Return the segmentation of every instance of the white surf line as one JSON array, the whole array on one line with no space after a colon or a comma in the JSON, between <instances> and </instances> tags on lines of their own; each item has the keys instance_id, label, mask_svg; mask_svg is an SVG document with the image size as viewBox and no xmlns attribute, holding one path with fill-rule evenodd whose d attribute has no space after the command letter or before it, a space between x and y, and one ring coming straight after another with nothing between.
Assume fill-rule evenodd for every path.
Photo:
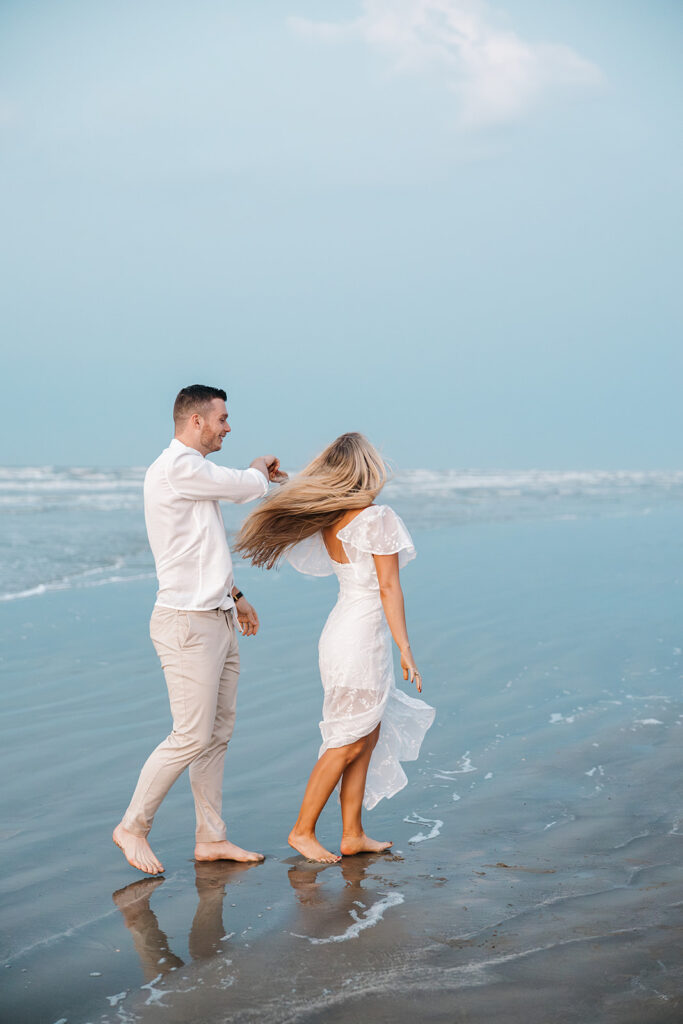
<instances>
[{"instance_id":1,"label":"white surf line","mask_svg":"<svg viewBox=\"0 0 683 1024\"><path fill-rule=\"evenodd\" d=\"M563 814L561 818L552 821L544 826L544 831L558 825L562 826L570 823L576 820L575 816L571 814Z\"/></svg>"},{"instance_id":2,"label":"white surf line","mask_svg":"<svg viewBox=\"0 0 683 1024\"><path fill-rule=\"evenodd\" d=\"M469 749L457 762L457 766L455 770L435 769L433 773L434 778L452 781L453 777L460 774L464 774L474 772L478 770L472 763Z\"/></svg>"},{"instance_id":3,"label":"white surf line","mask_svg":"<svg viewBox=\"0 0 683 1024\"><path fill-rule=\"evenodd\" d=\"M611 931L597 933L593 935L575 937L558 941L508 954L503 954L472 965L465 965L464 970L471 968L475 970L495 966L520 960L539 954L589 942L593 943L600 939L638 934L645 931L646 927L636 926L634 927L615 929Z\"/></svg>"},{"instance_id":4,"label":"white surf line","mask_svg":"<svg viewBox=\"0 0 683 1024\"><path fill-rule=\"evenodd\" d=\"M468 749L458 762L458 766L453 774L462 774L476 771L477 769L472 763L470 756L470 752Z\"/></svg>"},{"instance_id":5,"label":"white surf line","mask_svg":"<svg viewBox=\"0 0 683 1024\"><path fill-rule=\"evenodd\" d=\"M428 834L420 832L408 840L408 842L414 844L434 838L439 835L444 824L442 820L424 818L417 814L413 813L402 820L408 823L415 824L423 824L432 826Z\"/></svg>"},{"instance_id":6,"label":"white surf line","mask_svg":"<svg viewBox=\"0 0 683 1024\"><path fill-rule=\"evenodd\" d=\"M356 938L364 930L375 925L382 920L385 911L391 907L401 905L404 901L404 896L396 892L382 894L385 898L374 904L361 916L356 909L351 909L349 913L354 923L348 927L344 933L323 938L319 938L291 933L294 937L305 939L314 945L341 942Z\"/></svg>"},{"instance_id":7,"label":"white surf line","mask_svg":"<svg viewBox=\"0 0 683 1024\"><path fill-rule=\"evenodd\" d=\"M450 771L438 769L433 772L433 778L439 780L453 782L456 775L463 773L461 769ZM453 801L459 801L461 798L459 794L454 791L452 795ZM472 768L466 769L469 771L476 771L476 768Z\"/></svg>"},{"instance_id":8,"label":"white surf line","mask_svg":"<svg viewBox=\"0 0 683 1024\"><path fill-rule=\"evenodd\" d=\"M646 831L630 837L625 841L614 846L610 849L615 850L624 849L632 843L640 839L647 838L651 838L653 834Z\"/></svg>"},{"instance_id":9,"label":"white surf line","mask_svg":"<svg viewBox=\"0 0 683 1024\"><path fill-rule=\"evenodd\" d=\"M106 919L119 913L118 908L114 907L111 910L75 925L63 931L37 940L31 944L12 954L3 962L3 965L12 963L38 947L50 945L54 942L64 938L70 938L86 927Z\"/></svg>"},{"instance_id":10,"label":"white surf line","mask_svg":"<svg viewBox=\"0 0 683 1024\"><path fill-rule=\"evenodd\" d=\"M530 948L508 954L503 954L483 961L449 969L456 973L476 972L488 968L524 959L539 954L589 942L593 943L600 939L638 934L645 931L646 927L637 926L629 928L622 928L587 936L581 936Z\"/></svg>"},{"instance_id":11,"label":"white surf line","mask_svg":"<svg viewBox=\"0 0 683 1024\"><path fill-rule=\"evenodd\" d=\"M357 1004L362 999L375 994L384 995L389 992L399 995L414 993L418 994L437 989L452 991L486 985L491 968L554 950L607 937L642 933L643 928L630 928L584 937L579 937L526 949L480 961L446 968L429 967L422 965L418 968L406 967L369 971L365 975L355 976L353 986L319 996L288 1004L287 1017L283 1016L282 1002L278 1002L262 1008L259 1017L263 1024L293 1024L304 1016L309 1017L315 1011L321 1014L335 1008ZM426 949L444 950L442 943Z\"/></svg>"},{"instance_id":12,"label":"white surf line","mask_svg":"<svg viewBox=\"0 0 683 1024\"><path fill-rule=\"evenodd\" d=\"M670 696L666 695L648 694L650 695L640 695L626 694L625 696L627 700L636 701L661 701L665 703L670 703L672 699Z\"/></svg>"},{"instance_id":13,"label":"white surf line","mask_svg":"<svg viewBox=\"0 0 683 1024\"><path fill-rule=\"evenodd\" d=\"M111 1007L115 1007L116 1006L127 997L129 991L125 990L121 992L107 997L106 997Z\"/></svg>"},{"instance_id":14,"label":"white surf line","mask_svg":"<svg viewBox=\"0 0 683 1024\"><path fill-rule=\"evenodd\" d=\"M169 994L169 990L159 989L154 986L163 978L163 973L159 973L156 977L146 984L140 987L141 991L149 990L149 995L144 1005L156 1005L166 1008L167 1004L162 1003L163 997Z\"/></svg>"},{"instance_id":15,"label":"white surf line","mask_svg":"<svg viewBox=\"0 0 683 1024\"><path fill-rule=\"evenodd\" d=\"M129 576L114 575L102 579L82 582L58 581L37 585L24 591L0 594L0 601L5 602L19 600L36 596L43 596L48 593L86 589L114 584L141 581L155 578L155 574L150 571Z\"/></svg>"},{"instance_id":16,"label":"white surf line","mask_svg":"<svg viewBox=\"0 0 683 1024\"><path fill-rule=\"evenodd\" d=\"M519 909L485 927L454 936L448 941L455 942L471 942L475 940L485 938L487 933L511 926L513 923L530 919L550 907L558 907L560 911L574 902L602 896L617 891L624 891L628 889L630 883L626 883L581 893L552 895L542 899L524 908ZM578 942L584 939L580 937L564 941L568 942ZM639 927L632 929L622 929L622 931L639 931ZM437 944L434 949L439 948L441 944ZM551 943L548 949L557 943ZM512 956L526 955L521 953ZM559 945L565 944L560 940ZM614 934L608 931L607 935Z\"/></svg>"},{"instance_id":17,"label":"white surf line","mask_svg":"<svg viewBox=\"0 0 683 1024\"><path fill-rule=\"evenodd\" d=\"M69 589L74 589L85 584L82 581L94 576L100 575L106 572L111 572L121 569L125 566L125 560L119 556L113 563L102 566L95 566L45 583L41 583L23 591L0 594L0 600L7 601L37 595L41 595L50 591Z\"/></svg>"}]
</instances>

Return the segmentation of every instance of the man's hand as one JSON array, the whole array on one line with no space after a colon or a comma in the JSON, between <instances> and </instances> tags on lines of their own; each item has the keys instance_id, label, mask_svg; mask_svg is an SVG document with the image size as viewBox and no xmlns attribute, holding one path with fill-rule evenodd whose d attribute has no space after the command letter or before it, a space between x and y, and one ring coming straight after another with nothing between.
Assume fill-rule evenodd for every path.
<instances>
[{"instance_id":1,"label":"man's hand","mask_svg":"<svg viewBox=\"0 0 683 1024\"><path fill-rule=\"evenodd\" d=\"M247 636L256 635L260 626L258 615L252 605L242 595L235 603L239 625L243 636Z\"/></svg>"},{"instance_id":2,"label":"man's hand","mask_svg":"<svg viewBox=\"0 0 683 1024\"><path fill-rule=\"evenodd\" d=\"M280 469L280 461L275 455L266 455L255 459L251 464L252 467L256 468L264 474L270 482L283 483L288 479L288 474Z\"/></svg>"}]
</instances>

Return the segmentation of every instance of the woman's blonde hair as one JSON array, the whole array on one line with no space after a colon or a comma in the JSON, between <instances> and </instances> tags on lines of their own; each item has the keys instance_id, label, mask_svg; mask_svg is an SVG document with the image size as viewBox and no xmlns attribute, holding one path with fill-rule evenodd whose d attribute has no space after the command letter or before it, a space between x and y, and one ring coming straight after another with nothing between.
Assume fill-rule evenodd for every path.
<instances>
[{"instance_id":1,"label":"woman's blonde hair","mask_svg":"<svg viewBox=\"0 0 683 1024\"><path fill-rule=\"evenodd\" d=\"M268 495L261 505L247 516L236 538L235 549L255 565L269 569L275 566L288 548L333 524L346 510L364 508L371 504L383 487L388 477L387 467L377 451L364 436L358 433L347 433L340 436L306 466L296 477Z\"/></svg>"}]
</instances>

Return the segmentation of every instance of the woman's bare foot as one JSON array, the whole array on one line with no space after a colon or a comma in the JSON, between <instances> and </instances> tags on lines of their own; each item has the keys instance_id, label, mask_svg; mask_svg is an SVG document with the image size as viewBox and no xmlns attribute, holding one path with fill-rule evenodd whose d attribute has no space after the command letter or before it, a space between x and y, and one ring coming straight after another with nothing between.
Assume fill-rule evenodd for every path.
<instances>
[{"instance_id":1,"label":"woman's bare foot","mask_svg":"<svg viewBox=\"0 0 683 1024\"><path fill-rule=\"evenodd\" d=\"M288 844L307 859L313 861L325 863L335 863L339 861L341 857L330 852L321 845L314 834L308 834L296 833L293 829L288 838Z\"/></svg>"},{"instance_id":2,"label":"woman's bare foot","mask_svg":"<svg viewBox=\"0 0 683 1024\"><path fill-rule=\"evenodd\" d=\"M265 859L263 854L245 850L227 840L215 842L197 842L195 848L195 861L211 861L228 860L240 862L259 862Z\"/></svg>"},{"instance_id":3,"label":"woman's bare foot","mask_svg":"<svg viewBox=\"0 0 683 1024\"><path fill-rule=\"evenodd\" d=\"M112 836L113 841L122 851L128 862L137 869L152 875L161 874L164 870L163 866L153 852L146 838L135 835L119 824L114 830Z\"/></svg>"},{"instance_id":4,"label":"woman's bare foot","mask_svg":"<svg viewBox=\"0 0 683 1024\"><path fill-rule=\"evenodd\" d=\"M377 853L386 851L394 844L390 841L379 841L371 839L364 832L357 836L343 836L340 845L341 854L345 856L354 855L360 853Z\"/></svg>"}]
</instances>

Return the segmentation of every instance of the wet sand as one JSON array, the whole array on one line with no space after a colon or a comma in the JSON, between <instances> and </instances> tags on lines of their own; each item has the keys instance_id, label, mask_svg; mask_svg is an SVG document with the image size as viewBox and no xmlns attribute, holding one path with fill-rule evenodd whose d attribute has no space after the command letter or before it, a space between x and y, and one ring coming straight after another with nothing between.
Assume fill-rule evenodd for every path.
<instances>
[{"instance_id":1,"label":"wet sand","mask_svg":"<svg viewBox=\"0 0 683 1024\"><path fill-rule=\"evenodd\" d=\"M391 855L345 858L340 865L309 866L284 841L318 746L319 689L314 645L334 595L334 583L242 571L239 578L261 613L263 634L244 643L238 727L228 755L224 801L232 838L268 855L263 866L195 865L192 859L193 804L185 777L172 790L155 824L153 842L167 869L163 879L141 880L109 840L143 760L169 724L163 681L146 631L154 584L143 581L31 598L3 607L2 767L7 784L2 793L2 1019L13 1022L244 1021L441 1021L458 1022L666 1024L683 1020L683 789L681 781L681 517L666 512L651 518L442 528L415 534L420 558L405 574L414 648L421 654L426 696L439 712L405 791L367 816L371 834L396 841ZM322 821L322 841L338 843L338 809L332 801Z\"/></svg>"}]
</instances>

